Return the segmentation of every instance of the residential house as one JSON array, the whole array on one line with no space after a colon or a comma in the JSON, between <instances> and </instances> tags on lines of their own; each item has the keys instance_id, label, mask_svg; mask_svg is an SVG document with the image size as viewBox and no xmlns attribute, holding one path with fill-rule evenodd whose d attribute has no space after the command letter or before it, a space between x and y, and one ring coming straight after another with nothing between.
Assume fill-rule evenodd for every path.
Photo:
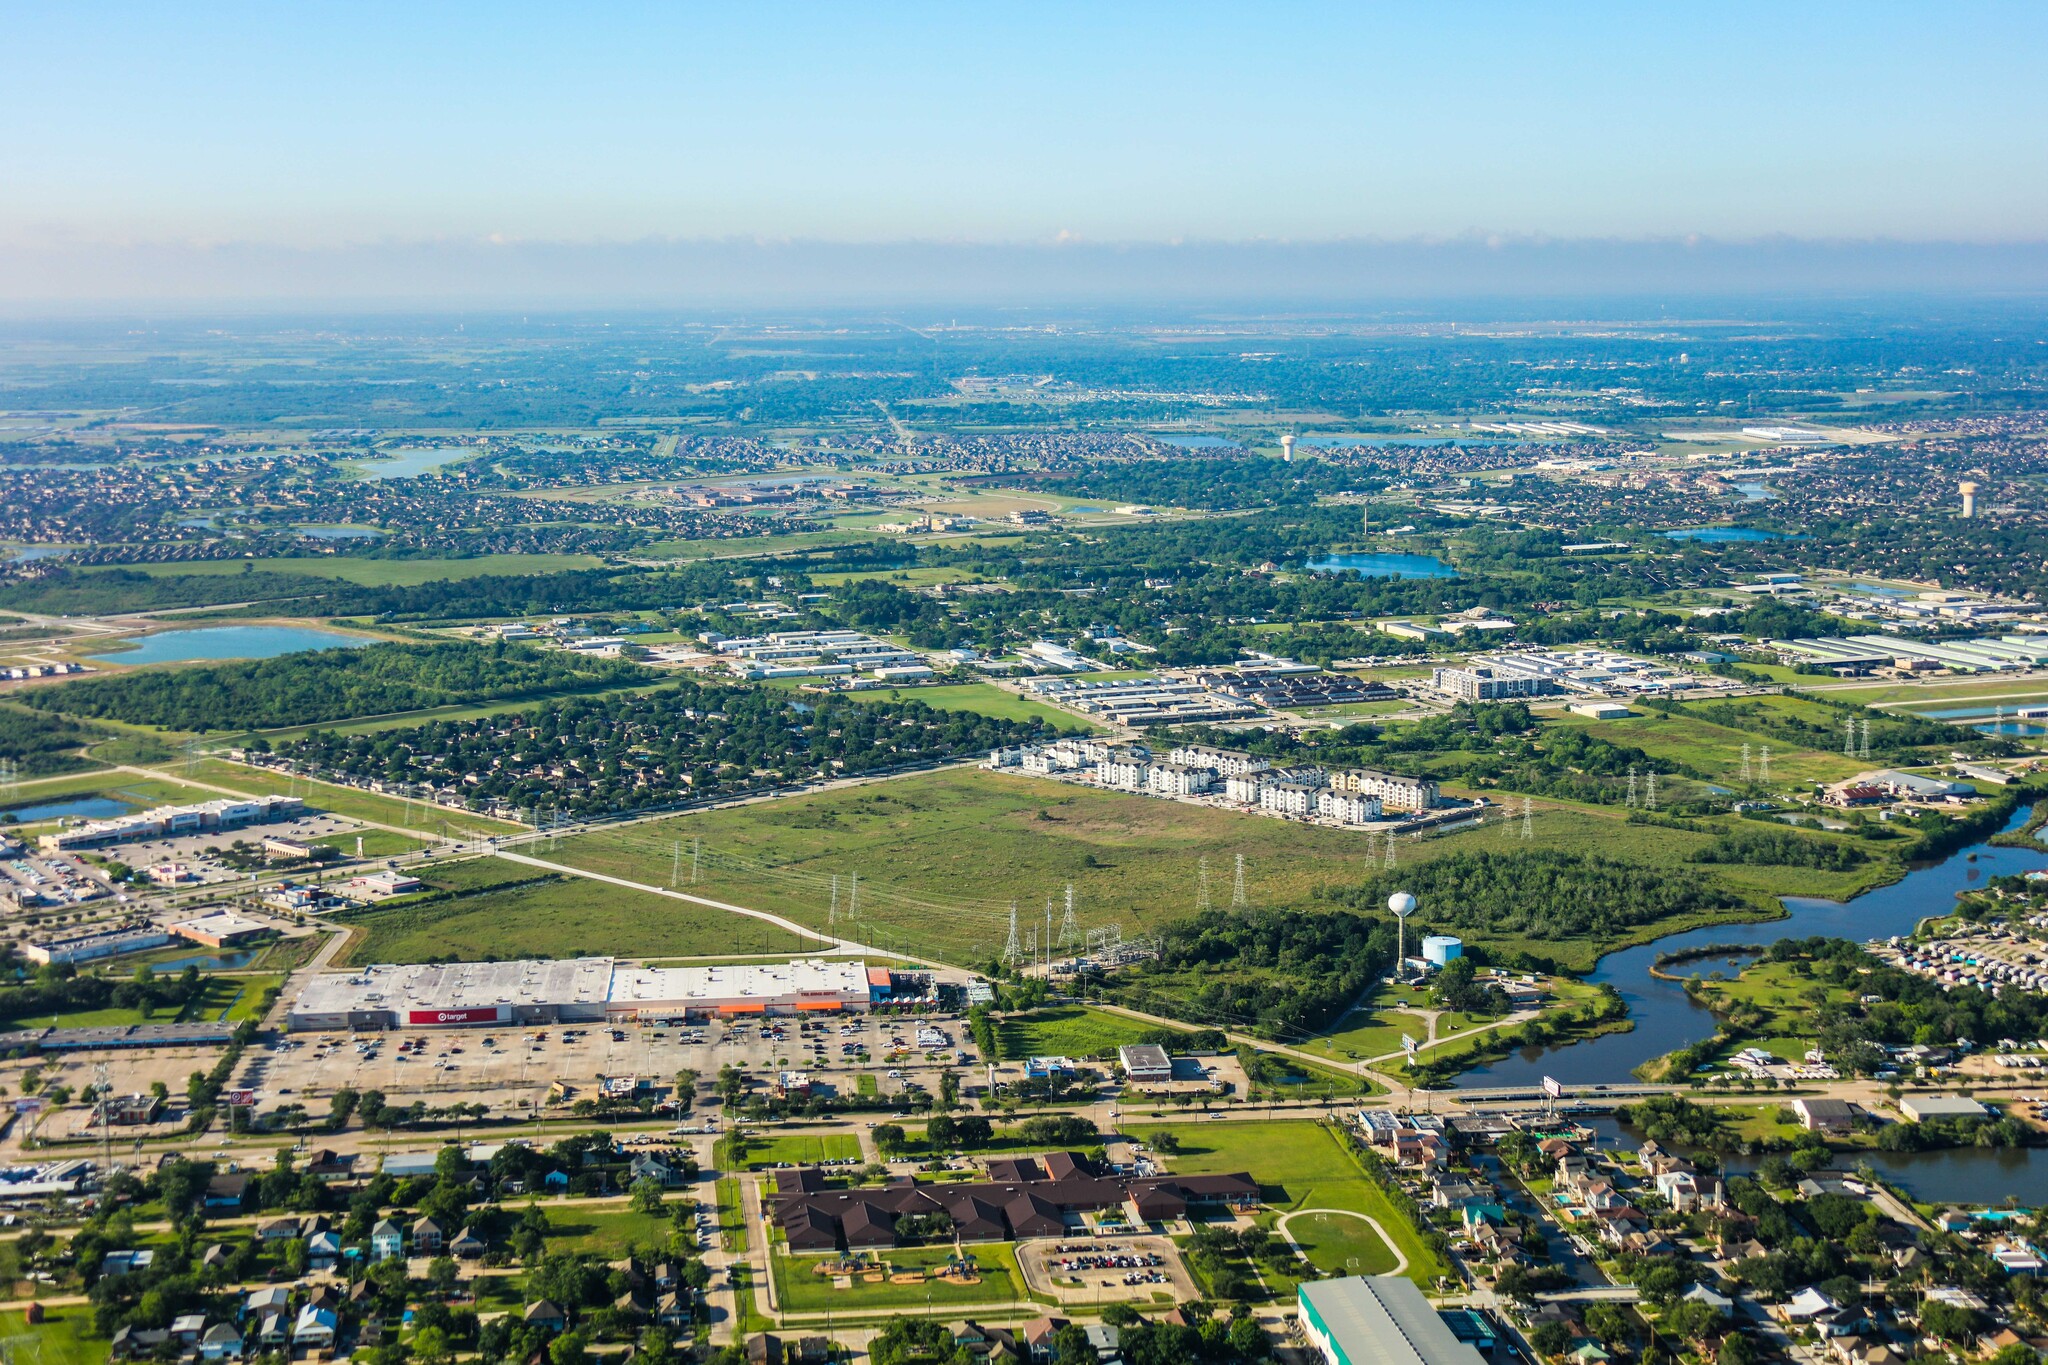
<instances>
[{"instance_id":1,"label":"residential house","mask_svg":"<svg viewBox=\"0 0 2048 1365\"><path fill-rule=\"evenodd\" d=\"M782 1341L775 1335L765 1333L747 1340L745 1348L745 1355L749 1365L784 1365L785 1356Z\"/></svg>"},{"instance_id":2,"label":"residential house","mask_svg":"<svg viewBox=\"0 0 2048 1365\"><path fill-rule=\"evenodd\" d=\"M228 1172L213 1175L209 1180L203 1198L204 1206L210 1209L240 1210L244 1205L251 1179L246 1172Z\"/></svg>"},{"instance_id":3,"label":"residential house","mask_svg":"<svg viewBox=\"0 0 2048 1365\"><path fill-rule=\"evenodd\" d=\"M242 1335L231 1325L219 1323L206 1330L199 1343L201 1358L207 1361L220 1361L242 1358L244 1347Z\"/></svg>"},{"instance_id":4,"label":"residential house","mask_svg":"<svg viewBox=\"0 0 2048 1365\"><path fill-rule=\"evenodd\" d=\"M403 1253L403 1233L395 1223L388 1219L380 1219L371 1230L370 1241L372 1258L379 1261L400 1257Z\"/></svg>"},{"instance_id":5,"label":"residential house","mask_svg":"<svg viewBox=\"0 0 2048 1365\"><path fill-rule=\"evenodd\" d=\"M446 1245L448 1250L455 1258L462 1260L475 1260L483 1257L487 1250L487 1244L474 1230L465 1229Z\"/></svg>"},{"instance_id":6,"label":"residential house","mask_svg":"<svg viewBox=\"0 0 2048 1365\"><path fill-rule=\"evenodd\" d=\"M270 1286L248 1292L242 1305L241 1314L244 1319L260 1317L265 1314L288 1311L290 1300L289 1290L282 1286Z\"/></svg>"},{"instance_id":7,"label":"residential house","mask_svg":"<svg viewBox=\"0 0 2048 1365\"><path fill-rule=\"evenodd\" d=\"M528 1305L521 1316L524 1324L556 1332L564 1330L567 1324L566 1316L560 1307L547 1300L541 1300Z\"/></svg>"},{"instance_id":8,"label":"residential house","mask_svg":"<svg viewBox=\"0 0 2048 1365\"><path fill-rule=\"evenodd\" d=\"M335 1345L339 1329L339 1317L337 1311L308 1302L300 1311L291 1332L291 1342L295 1350L331 1350Z\"/></svg>"},{"instance_id":9,"label":"residential house","mask_svg":"<svg viewBox=\"0 0 2048 1365\"><path fill-rule=\"evenodd\" d=\"M195 1346L206 1329L206 1316L202 1313L191 1313L176 1316L170 1328L172 1337L177 1344L184 1346Z\"/></svg>"},{"instance_id":10,"label":"residential house","mask_svg":"<svg viewBox=\"0 0 2048 1365\"><path fill-rule=\"evenodd\" d=\"M643 1152L635 1155L630 1164L630 1180L635 1181L645 1178L653 1179L663 1186L668 1187L683 1183L685 1179L683 1162L668 1155Z\"/></svg>"},{"instance_id":11,"label":"residential house","mask_svg":"<svg viewBox=\"0 0 2048 1365\"><path fill-rule=\"evenodd\" d=\"M337 1233L322 1229L306 1239L309 1267L316 1271L332 1271L341 1254L341 1244Z\"/></svg>"},{"instance_id":12,"label":"residential house","mask_svg":"<svg viewBox=\"0 0 2048 1365\"><path fill-rule=\"evenodd\" d=\"M424 1216L414 1222L410 1230L411 1236L416 1255L441 1251L444 1243L444 1234L441 1225L430 1217Z\"/></svg>"},{"instance_id":13,"label":"residential house","mask_svg":"<svg viewBox=\"0 0 2048 1365\"><path fill-rule=\"evenodd\" d=\"M1856 1112L1855 1105L1842 1100L1819 1098L1800 1098L1794 1100L1791 1107L1802 1126L1809 1131L1834 1134L1850 1132L1853 1128Z\"/></svg>"}]
</instances>

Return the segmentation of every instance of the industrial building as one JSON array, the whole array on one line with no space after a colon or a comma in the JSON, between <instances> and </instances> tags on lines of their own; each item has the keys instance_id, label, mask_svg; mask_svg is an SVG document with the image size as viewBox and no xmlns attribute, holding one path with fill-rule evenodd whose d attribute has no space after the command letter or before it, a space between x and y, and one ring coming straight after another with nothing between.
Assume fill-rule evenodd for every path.
<instances>
[{"instance_id":1,"label":"industrial building","mask_svg":"<svg viewBox=\"0 0 2048 1365\"><path fill-rule=\"evenodd\" d=\"M1787 665L1821 665L1841 674L1859 674L1879 667L1946 669L1959 673L2022 671L2048 664L2048 638L2021 635L1935 642L1916 641L1882 635L1866 635L1843 638L1827 637L1772 640L1764 643Z\"/></svg>"},{"instance_id":2,"label":"industrial building","mask_svg":"<svg viewBox=\"0 0 2048 1365\"><path fill-rule=\"evenodd\" d=\"M104 820L87 822L39 836L38 845L48 853L105 846L126 841L202 833L294 818L305 813L305 803L297 797L273 795L259 797L222 799L186 806L166 806Z\"/></svg>"},{"instance_id":3,"label":"industrial building","mask_svg":"<svg viewBox=\"0 0 2048 1365\"><path fill-rule=\"evenodd\" d=\"M1417 1287L1408 1279L1395 1277L1348 1277L1302 1283L1298 1289L1299 1320L1304 1333L1329 1365L1482 1365L1483 1358L1474 1347L1461 1341Z\"/></svg>"},{"instance_id":4,"label":"industrial building","mask_svg":"<svg viewBox=\"0 0 2048 1365\"><path fill-rule=\"evenodd\" d=\"M288 1027L295 1031L515 1025L865 1010L895 997L896 974L855 959L797 959L785 963L674 968L624 967L607 958L366 967L353 972L323 973L310 979L287 1014Z\"/></svg>"},{"instance_id":5,"label":"industrial building","mask_svg":"<svg viewBox=\"0 0 2048 1365\"><path fill-rule=\"evenodd\" d=\"M21 955L38 964L68 965L165 946L171 942L171 935L159 927L147 924L136 924L81 933L66 937L21 944Z\"/></svg>"}]
</instances>

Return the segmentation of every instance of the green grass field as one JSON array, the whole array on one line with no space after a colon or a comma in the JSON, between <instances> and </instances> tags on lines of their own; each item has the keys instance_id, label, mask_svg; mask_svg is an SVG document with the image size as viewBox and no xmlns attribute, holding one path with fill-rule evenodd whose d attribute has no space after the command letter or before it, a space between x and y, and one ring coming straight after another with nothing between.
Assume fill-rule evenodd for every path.
<instances>
[{"instance_id":1,"label":"green grass field","mask_svg":"<svg viewBox=\"0 0 2048 1365\"><path fill-rule=\"evenodd\" d=\"M1130 1128L1133 1135L1148 1141L1162 1131L1172 1131L1180 1144L1180 1153L1163 1159L1170 1172L1194 1174L1246 1171L1259 1181L1263 1198L1276 1215L1300 1209L1334 1209L1366 1214L1378 1221L1409 1260L1407 1276L1425 1287L1449 1269L1425 1247L1419 1234L1348 1153L1339 1135L1311 1122L1209 1122L1195 1125ZM1346 1273L1348 1258L1367 1255L1375 1235L1361 1223L1357 1229L1302 1227L1312 1261L1322 1270ZM1388 1253L1383 1268L1391 1268L1395 1259Z\"/></svg>"},{"instance_id":2,"label":"green grass field","mask_svg":"<svg viewBox=\"0 0 2048 1365\"><path fill-rule=\"evenodd\" d=\"M847 694L853 701L917 701L940 710L956 710L998 718L1027 722L1039 719L1056 728L1076 732L1092 732L1093 727L1079 718L1048 705L1009 693L989 683L976 682L856 692Z\"/></svg>"},{"instance_id":3,"label":"green grass field","mask_svg":"<svg viewBox=\"0 0 2048 1365\"><path fill-rule=\"evenodd\" d=\"M1400 1011L1366 1009L1347 1015L1325 1038L1335 1050L1335 1057L1364 1060L1400 1051L1404 1034L1413 1037L1420 1043L1427 1039L1427 1026L1421 1017ZM1325 1040L1320 1038L1312 1047L1321 1050Z\"/></svg>"},{"instance_id":4,"label":"green grass field","mask_svg":"<svg viewBox=\"0 0 2048 1365\"><path fill-rule=\"evenodd\" d=\"M812 1165L827 1161L860 1158L858 1138L846 1133L825 1134L793 1134L748 1140L747 1164L750 1168L771 1167L781 1163Z\"/></svg>"},{"instance_id":5,"label":"green grass field","mask_svg":"<svg viewBox=\"0 0 2048 1365\"><path fill-rule=\"evenodd\" d=\"M846 1289L834 1289L833 1277L816 1273L814 1268L834 1257L776 1255L771 1258L778 1302L785 1311L857 1313L874 1310L924 1308L928 1302L935 1310L953 1304L978 1304L1029 1301L1016 1268L1014 1248L1004 1243L987 1243L964 1249L980 1270L978 1284L955 1284L933 1278L910 1284L856 1282ZM896 1248L880 1252L893 1272L901 1273L943 1266L955 1253L952 1247Z\"/></svg>"},{"instance_id":6,"label":"green grass field","mask_svg":"<svg viewBox=\"0 0 2048 1365\"><path fill-rule=\"evenodd\" d=\"M428 836L446 831L451 837L480 833L511 833L524 827L478 814L453 811L423 803L408 805L407 801L349 787L278 773L217 758L208 758L170 770L179 775L254 795L297 793L312 806L344 817L393 826L416 828Z\"/></svg>"},{"instance_id":7,"label":"green grass field","mask_svg":"<svg viewBox=\"0 0 2048 1365\"><path fill-rule=\"evenodd\" d=\"M1148 1033L1156 1032L1156 1026L1081 1006L1060 1006L1007 1017L1000 1022L996 1035L1004 1060L1019 1060L1034 1056L1090 1057L1113 1052L1120 1046L1131 1044Z\"/></svg>"},{"instance_id":8,"label":"green grass field","mask_svg":"<svg viewBox=\"0 0 2048 1365\"><path fill-rule=\"evenodd\" d=\"M41 1365L104 1365L110 1354L110 1342L92 1337L93 1309L88 1303L45 1308L44 1321L34 1326L27 1324L25 1312L11 1311L0 1313L0 1334L10 1339L25 1337L33 1339L33 1347L18 1354Z\"/></svg>"},{"instance_id":9,"label":"green grass field","mask_svg":"<svg viewBox=\"0 0 2048 1365\"><path fill-rule=\"evenodd\" d=\"M1253 906L1315 906L1327 890L1349 886L1383 869L1359 833L977 769L957 769L604 830L564 839L551 858L589 870L659 885L668 879L676 842L700 841L705 855L697 893L823 927L836 875L842 895L839 931L881 947L960 961L984 961L1001 948L1010 900L1037 907L1071 881L1083 926L1119 921L1130 936L1191 912L1200 858L1219 870L1245 855L1249 901ZM1759 911L1707 917L1702 923L1756 916L1774 906L1775 893L1845 896L1870 878L1782 868L1718 866L1709 872L1684 857L1711 840L1710 834L1626 824L1620 811L1547 802L1537 805L1533 826L1543 846L1663 867L1689 877L1712 876L1752 897ZM1459 851L1504 847L1497 823L1450 835L1401 843L1399 858L1405 866ZM1475 941L1586 966L1615 942L1490 939L1467 934ZM853 876L860 877L858 925L843 918ZM1645 941L1678 925L1642 928L1632 941Z\"/></svg>"},{"instance_id":10,"label":"green grass field","mask_svg":"<svg viewBox=\"0 0 2048 1365\"><path fill-rule=\"evenodd\" d=\"M256 559L257 570L343 580L363 586L413 586L428 582L492 575L544 574L598 566L603 562L595 556L575 554L502 554L473 557L406 560L357 558L344 556L288 557ZM243 572L244 559L112 566L160 577L233 575Z\"/></svg>"},{"instance_id":11,"label":"green grass field","mask_svg":"<svg viewBox=\"0 0 2048 1365\"><path fill-rule=\"evenodd\" d=\"M1840 753L1790 747L1768 735L1726 727L1688 715L1646 712L1615 720L1598 720L1569 714L1557 715L1551 724L1585 729L1614 743L1635 746L1652 755L1687 765L1709 781L1734 785L1740 773L1742 746L1749 743L1755 756L1767 745L1772 749L1771 768L1773 782L1797 785L1837 781L1869 768L1870 762L1844 758Z\"/></svg>"},{"instance_id":12,"label":"green grass field","mask_svg":"<svg viewBox=\"0 0 2048 1365\"><path fill-rule=\"evenodd\" d=\"M77 773L45 782L24 783L12 794L0 814L69 799L101 796L120 801L137 810L157 805L201 802L216 795L202 788L112 771ZM51 822L32 822L23 828L40 827Z\"/></svg>"},{"instance_id":13,"label":"green grass field","mask_svg":"<svg viewBox=\"0 0 2048 1365\"><path fill-rule=\"evenodd\" d=\"M367 828L363 830L320 836L310 841L315 844L334 848L342 851L345 856L356 856L360 841L361 856L368 858L386 858L428 847L429 841L382 829Z\"/></svg>"},{"instance_id":14,"label":"green grass field","mask_svg":"<svg viewBox=\"0 0 2048 1365\"><path fill-rule=\"evenodd\" d=\"M477 859L433 868L425 874L429 886L473 893L445 901L416 902L350 913L343 921L366 931L348 953L350 963L405 963L447 957L465 960L524 957L566 957L595 953L634 957L690 956L723 953L796 953L805 946L799 938L762 921L647 893L495 859Z\"/></svg>"},{"instance_id":15,"label":"green grass field","mask_svg":"<svg viewBox=\"0 0 2048 1365\"><path fill-rule=\"evenodd\" d=\"M636 553L635 558L647 560L686 560L734 557L750 557L874 542L882 537L856 529L848 529L704 540L672 540L652 542Z\"/></svg>"},{"instance_id":16,"label":"green grass field","mask_svg":"<svg viewBox=\"0 0 2048 1365\"><path fill-rule=\"evenodd\" d=\"M646 1214L622 1207L580 1208L572 1203L566 1206L550 1204L546 1208L551 1227L548 1243L549 1251L590 1252L610 1257L623 1256L629 1246L661 1247L666 1244L671 1226L668 1216Z\"/></svg>"}]
</instances>

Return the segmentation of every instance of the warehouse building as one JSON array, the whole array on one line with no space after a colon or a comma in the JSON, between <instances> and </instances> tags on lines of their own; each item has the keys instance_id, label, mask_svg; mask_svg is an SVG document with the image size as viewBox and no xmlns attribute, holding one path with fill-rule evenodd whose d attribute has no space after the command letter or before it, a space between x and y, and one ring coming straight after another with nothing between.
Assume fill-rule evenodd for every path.
<instances>
[{"instance_id":1,"label":"warehouse building","mask_svg":"<svg viewBox=\"0 0 2048 1365\"><path fill-rule=\"evenodd\" d=\"M1405 1278L1347 1277L1301 1284L1298 1289L1299 1318L1303 1331L1329 1365L1482 1365L1483 1358L1473 1346L1462 1342L1413 1283Z\"/></svg>"},{"instance_id":2,"label":"warehouse building","mask_svg":"<svg viewBox=\"0 0 2048 1365\"><path fill-rule=\"evenodd\" d=\"M610 958L370 967L312 977L288 1012L288 1026L295 1031L482 1026L672 1019L865 1010L894 997L895 974L854 959L798 959L783 963L674 968L622 966Z\"/></svg>"}]
</instances>

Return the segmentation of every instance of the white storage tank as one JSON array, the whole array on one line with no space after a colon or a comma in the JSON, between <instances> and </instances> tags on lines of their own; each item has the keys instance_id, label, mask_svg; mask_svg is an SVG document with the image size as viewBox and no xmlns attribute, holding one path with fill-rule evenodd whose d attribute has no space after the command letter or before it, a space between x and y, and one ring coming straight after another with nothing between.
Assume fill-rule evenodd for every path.
<instances>
[{"instance_id":1,"label":"white storage tank","mask_svg":"<svg viewBox=\"0 0 2048 1365\"><path fill-rule=\"evenodd\" d=\"M1463 947L1461 939L1451 936L1433 935L1425 937L1422 945L1423 955L1426 961L1439 968L1462 956Z\"/></svg>"}]
</instances>

